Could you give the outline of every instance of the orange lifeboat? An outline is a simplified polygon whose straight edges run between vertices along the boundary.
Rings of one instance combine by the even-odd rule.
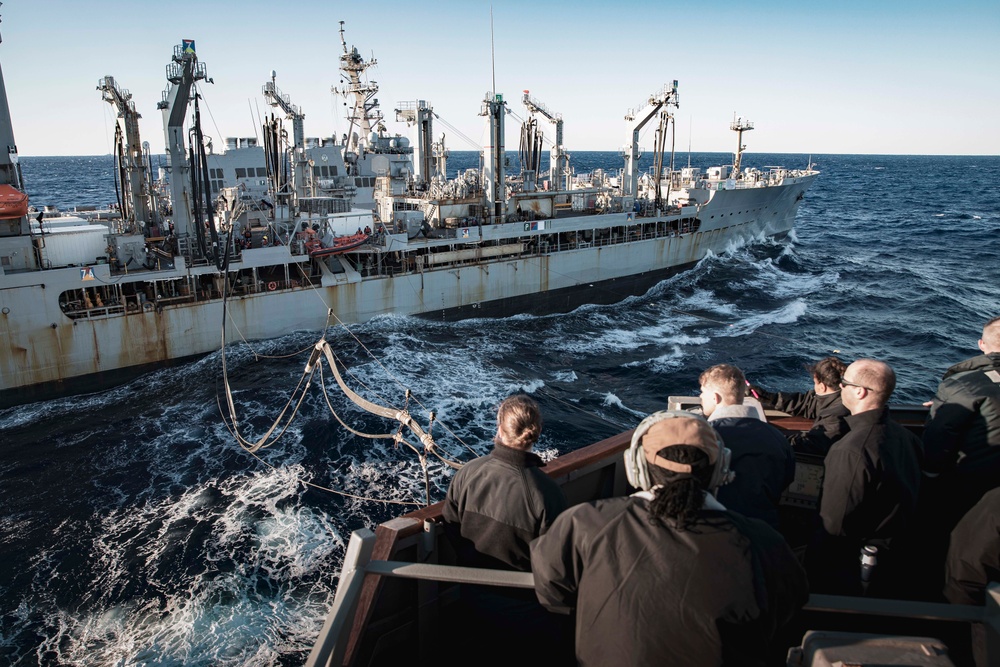
[[[28,214],[28,195],[9,185],[4,184],[0,186],[0,219],[6,219],[19,218]]]
[[[334,245],[330,247],[315,247],[309,248],[309,255],[312,257],[324,257],[343,253],[358,247],[368,241],[370,235],[363,233],[337,238],[333,240]]]

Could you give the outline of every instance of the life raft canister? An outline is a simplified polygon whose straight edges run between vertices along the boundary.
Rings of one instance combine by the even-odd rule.
[[[8,219],[19,218],[28,214],[28,195],[9,185],[4,184],[0,186],[0,219]]]

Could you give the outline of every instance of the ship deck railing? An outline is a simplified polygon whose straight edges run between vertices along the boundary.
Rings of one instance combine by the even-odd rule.
[[[420,588],[420,584],[438,583],[483,585],[522,589],[534,589],[533,573],[437,564],[373,559],[377,541],[376,534],[367,528],[352,532],[331,610],[306,663],[307,667],[327,667],[353,664],[348,650],[357,648],[358,623],[364,623],[365,619],[358,616],[366,577],[410,579],[418,581],[418,614],[439,617],[439,610],[435,609],[429,594],[438,592],[432,589]],[[984,628],[983,646],[979,649],[989,665],[1000,665],[1000,583],[992,583],[987,590],[985,604],[981,606],[876,598],[863,598],[824,594],[811,594],[802,612],[830,613],[866,617],[884,617],[953,624],[980,625]],[[417,625],[425,628],[431,618],[418,620]],[[418,655],[425,650],[435,650],[417,647]],[[433,635],[432,644],[437,645],[437,636]]]
[[[374,533],[363,529],[352,534],[329,615],[310,656],[308,665],[365,665],[368,658],[399,652],[431,660],[439,649],[437,620],[454,613],[460,584],[480,584],[521,588],[533,587],[532,574],[453,566],[455,554],[443,534],[440,502],[378,525]],[[793,629],[861,629],[868,632],[884,630],[905,636],[946,634],[957,650],[977,646],[988,654],[990,664],[1000,664],[1000,586],[991,585],[983,607],[919,601],[812,594]],[[598,498],[623,496],[629,492],[621,454],[631,443],[631,430],[555,458],[546,465],[546,472],[560,485],[570,505]],[[919,435],[922,431],[929,410],[924,405],[890,405],[893,418]],[[770,410],[765,412],[769,422],[785,432],[808,430],[813,422]],[[668,397],[672,408],[697,400],[693,397]],[[774,647],[783,651],[785,643],[798,642],[799,635],[789,635]],[[974,628],[980,628],[985,639],[978,645]],[[918,627],[932,628],[932,632],[913,632]]]

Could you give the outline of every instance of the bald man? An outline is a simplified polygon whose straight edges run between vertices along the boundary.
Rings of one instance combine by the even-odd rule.
[[[886,363],[872,359],[860,359],[847,367],[840,382],[842,402],[851,414],[845,418],[850,431],[833,445],[825,460],[825,473],[820,501],[820,515],[822,525],[807,554],[811,584],[816,592],[848,594],[861,592],[859,556],[862,546],[876,546],[879,551],[879,577],[883,582],[891,578],[893,540],[908,530],[916,508],[920,477],[920,440],[912,433],[889,418],[888,401],[895,387],[895,373]]]
[[[951,516],[955,521],[967,511],[989,490],[1000,486],[1000,317],[994,317],[984,327],[978,344],[982,354],[959,363],[947,370],[933,400],[924,435],[925,471],[930,475],[941,475],[939,483],[946,491]]]

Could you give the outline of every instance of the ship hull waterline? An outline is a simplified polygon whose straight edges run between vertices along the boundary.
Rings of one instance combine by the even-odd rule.
[[[381,277],[363,277],[343,258],[338,259],[344,271],[323,275],[322,286],[290,288],[231,297],[227,304],[227,341],[272,339],[296,331],[321,331],[330,309],[342,323],[358,324],[380,315],[395,314],[449,320],[465,318],[565,312],[584,304],[607,304],[645,292],[662,279],[695,264],[709,253],[721,254],[735,246],[763,237],[783,237],[792,229],[800,197],[788,197],[781,213],[766,221],[756,216],[726,224],[703,217],[699,232],[514,257]],[[218,351],[221,344],[222,299],[172,305],[144,312],[71,319],[58,306],[58,293],[80,287],[78,268],[34,274],[35,279],[0,291],[0,342],[10,351],[3,360],[0,405],[6,406],[111,386],[154,368]],[[803,181],[790,190],[803,192],[809,184]]]

